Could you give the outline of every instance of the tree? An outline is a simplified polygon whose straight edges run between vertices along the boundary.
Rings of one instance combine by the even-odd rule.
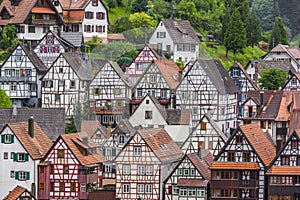
[[[11,108],[12,106],[10,99],[7,95],[5,91],[1,89],[0,90],[0,108]]]
[[[275,23],[271,32],[271,36],[269,40],[269,43],[272,48],[273,48],[278,44],[284,44],[288,45],[289,44],[287,34],[287,32],[282,21],[282,19],[281,17],[277,17]]]
[[[181,0],[176,6],[176,8],[177,16],[184,20],[189,20],[193,14],[197,12],[196,7],[194,2],[187,0]]]
[[[1,31],[0,30],[0,35],[3,37],[0,37],[0,48],[5,49],[16,46],[18,42],[17,35],[17,29],[15,25],[5,25]]]
[[[244,25],[240,17],[239,11],[236,9],[235,8],[232,14],[226,31],[224,40],[224,44],[227,50],[232,50],[234,53],[234,60],[236,55],[236,54],[238,51],[243,49],[246,45],[246,33]],[[227,51],[226,52],[226,56],[228,56]]]
[[[246,25],[246,27],[247,45],[251,45],[253,49],[253,47],[258,44],[261,38],[261,31],[260,22],[258,18],[256,16],[254,11],[253,10],[249,13],[249,17],[248,15],[245,25]]]
[[[277,90],[284,86],[286,78],[287,78],[288,74],[286,71],[281,70],[274,68],[265,68],[261,70],[261,77],[259,80],[259,82],[260,88],[270,90]]]
[[[137,12],[147,12],[148,10],[148,0],[134,0],[132,3],[132,10],[134,13]]]
[[[149,14],[154,17],[154,19],[160,20],[163,19],[168,19],[170,18],[172,13],[171,12],[171,4],[163,0],[153,0],[153,4],[151,5],[149,10]],[[149,4],[151,2],[150,0]]]
[[[140,13],[135,13],[130,15],[129,17],[129,21],[131,22],[133,27],[136,28],[147,27],[145,28],[154,27],[157,23],[157,21],[153,19],[154,18],[144,12],[138,12]]]

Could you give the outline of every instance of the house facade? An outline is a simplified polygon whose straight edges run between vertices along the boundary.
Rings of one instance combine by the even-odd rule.
[[[265,171],[276,155],[276,150],[269,138],[260,128],[257,124],[248,124],[246,125],[241,125],[228,140],[220,152],[210,166],[211,172],[210,189],[211,193],[210,198],[212,200],[217,200],[221,198],[232,199],[243,199],[248,198],[258,200],[264,200],[266,196],[265,179]]]
[[[181,109],[192,109],[192,126],[194,127],[197,125],[204,114],[208,113],[211,117],[218,125],[225,134],[230,134],[230,128],[237,128],[237,105],[238,107],[237,96],[239,90],[224,68],[218,60],[202,60],[198,59],[186,74],[181,82],[176,89],[176,108]]]
[[[199,47],[200,41],[198,37],[195,33],[189,21],[185,20],[172,20],[162,19],[158,24],[155,30],[149,40],[149,44],[157,45],[157,50],[163,52],[167,52],[171,54],[174,62],[180,59],[186,63],[189,61],[195,61],[199,56]]]
[[[125,199],[136,199],[140,198],[145,199],[162,199],[162,189],[163,191],[162,183],[168,174],[168,166],[176,164],[182,157],[182,152],[166,132],[161,128],[153,129],[139,130],[127,143],[114,160],[116,164],[116,198]]]
[[[4,200],[17,199],[26,199],[24,200],[29,199],[36,200],[36,199],[27,189],[20,186],[16,186],[12,191],[9,191],[9,194],[3,198]]]
[[[127,79],[125,75],[117,63],[107,61],[99,70],[92,80],[89,85],[89,111],[90,115],[94,115],[101,124],[105,126],[111,126],[115,127],[122,119],[128,117],[130,112],[129,105],[131,97],[131,90],[132,86],[131,82]]]
[[[42,158],[51,146],[52,142],[39,126],[37,123],[35,123],[33,118],[31,118],[26,122],[12,123],[8,124],[2,129],[0,134],[1,136],[0,151],[1,155],[1,162],[0,171],[1,175],[0,185],[2,189],[0,191],[0,198],[3,199],[9,191],[12,191],[16,186],[20,186],[28,190],[35,196],[38,194],[38,172],[37,167]]]
[[[103,187],[101,183],[102,177],[102,164],[105,159],[99,150],[95,146],[91,146],[88,137],[80,138],[76,132],[72,134],[64,134],[57,139],[39,164],[38,168],[39,174],[38,173],[39,185],[39,194],[38,199],[62,199],[66,198],[71,199],[86,199],[89,191]]]
[[[20,0],[13,1],[9,0],[4,0],[0,6],[0,22],[1,26],[11,24],[16,25],[18,30],[18,34],[17,35],[20,40],[24,40],[29,41],[33,44],[36,44],[38,40],[40,40],[44,34],[50,30],[58,32],[58,27],[62,25],[63,23],[62,19],[58,13],[50,0],[45,0],[41,1],[35,0],[32,1]]]
[[[2,65],[0,69],[1,73],[0,78],[0,88],[3,89],[10,98],[12,102],[16,107],[20,108],[24,106],[35,107],[41,107],[41,81],[39,80],[46,72],[47,68],[46,67],[32,50],[31,50],[26,46],[20,43],[16,47]]]
[[[286,90],[293,91],[298,90],[296,91],[300,90],[300,73],[293,73],[295,74],[291,74],[288,79],[287,79],[285,84],[282,89],[282,90]]]
[[[42,82],[42,108],[54,108],[65,107],[65,116],[69,118],[75,113],[73,113],[76,103],[87,103],[87,89],[88,83],[91,79],[91,74],[89,74],[88,68],[84,61],[78,53],[63,53],[58,57],[54,63],[48,70],[46,74],[41,78]]]

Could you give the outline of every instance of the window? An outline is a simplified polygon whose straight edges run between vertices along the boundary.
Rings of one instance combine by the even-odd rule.
[[[166,32],[157,32],[157,38],[166,38]]]
[[[58,83],[59,86],[63,87],[64,85],[64,80],[59,80]]]
[[[187,188],[181,188],[180,191],[180,196],[187,196]]]
[[[196,189],[194,188],[190,188],[188,193],[190,197],[191,196],[196,196]]]
[[[262,121],[260,122],[261,126],[262,129],[266,129],[266,121]]]
[[[39,190],[44,190],[44,183],[40,183],[39,186]]]
[[[233,77],[238,77],[238,68],[233,68]]]
[[[108,156],[112,155],[112,149],[108,147],[106,149],[106,155]]]
[[[146,168],[146,175],[152,175],[153,173],[153,166],[151,165],[147,165]]]
[[[138,165],[138,175],[144,175],[145,173],[145,166],[143,165]]]
[[[105,26],[97,25],[96,26],[96,32],[103,33],[105,33]]]
[[[119,144],[124,144],[125,142],[125,136],[123,135],[119,135]]]
[[[297,83],[297,79],[296,78],[292,78],[291,83],[292,85],[296,85]]]
[[[205,193],[204,189],[197,189],[197,196],[200,197],[204,197]]]
[[[50,174],[54,174],[54,165],[50,165]]]
[[[152,192],[152,184],[146,184],[145,187],[145,193],[147,194],[151,194]]]
[[[28,26],[28,32],[31,33],[35,33],[35,26]]]
[[[69,166],[68,165],[64,165],[63,168],[63,172],[64,174],[68,174],[69,172]]]
[[[64,182],[60,182],[59,185],[59,191],[61,192],[65,191],[65,183]]]
[[[181,97],[183,98],[181,99],[186,99],[187,97],[187,92],[182,92]]]
[[[182,169],[178,169],[178,175],[182,175]]]
[[[134,149],[134,156],[140,156],[141,154],[141,147],[134,147],[133,151]]]
[[[130,172],[131,168],[130,170],[131,166],[129,165],[123,165],[123,169],[122,167],[123,174],[130,174]]]
[[[63,69],[65,68],[61,67],[59,69],[59,73],[63,73],[65,71]]]
[[[14,156],[14,161],[21,162],[29,161],[28,160],[28,154],[26,153],[15,153]]]
[[[144,186],[145,185],[141,184],[136,185],[138,186],[138,193],[140,194],[144,193]]]
[[[22,50],[18,49],[17,51],[16,49],[15,60],[16,61],[21,61],[22,59],[22,54],[23,56]]]
[[[17,86],[15,85],[10,85],[10,91],[16,91]]]
[[[1,143],[9,144],[14,143],[14,135],[8,134],[4,134],[2,135],[1,136]]]
[[[290,157],[288,156],[281,156],[281,165],[290,165]]]
[[[184,172],[184,176],[189,176],[189,169],[184,169],[183,172]]]
[[[115,95],[120,95],[121,93],[121,89],[119,88],[115,88],[114,87],[113,92]]]
[[[19,26],[19,33],[25,33],[25,26]]]
[[[235,141],[236,139],[236,144],[242,144],[243,142],[243,136],[241,135],[236,135]]]
[[[291,149],[298,149],[298,141],[296,140],[291,140]]]
[[[94,27],[93,25],[84,25],[84,31],[87,32],[93,32],[94,30],[93,31]]]
[[[64,158],[65,156],[65,154],[64,149],[58,149],[57,152],[57,157],[60,158]]]
[[[152,119],[152,111],[145,111],[145,119]]]
[[[85,12],[85,18],[88,19],[92,19],[95,17],[93,15],[95,14],[92,12]]]
[[[138,89],[137,92],[137,97],[142,97],[142,89]]]
[[[161,90],[161,98],[167,98],[167,90]]]
[[[201,125],[200,130],[206,130],[206,122],[201,122]]]
[[[54,87],[53,86],[53,81],[49,81],[51,80],[47,81],[43,81],[43,84],[42,82],[43,87],[50,88]]]
[[[192,112],[193,115],[198,115],[198,108],[197,107],[193,107]]]
[[[55,101],[59,101],[60,99],[60,94],[55,94]]]
[[[98,6],[98,0],[92,0],[92,6]]]
[[[96,12],[96,19],[102,20],[105,19],[105,13],[103,12]]]
[[[15,175],[15,179],[22,181],[29,180],[30,179],[29,172],[23,171],[18,171],[20,172],[16,172]]]
[[[48,14],[44,14],[43,17],[43,19],[48,21],[49,19],[50,21],[50,15]]]
[[[44,166],[40,166],[40,168],[38,169],[40,169],[39,173],[44,173],[44,169],[45,167]]]
[[[50,191],[54,191],[54,182],[50,182]]]
[[[250,162],[251,158],[250,160],[250,154],[251,156],[250,152],[243,152],[243,159],[242,157],[244,163],[245,162]]]
[[[76,183],[72,182],[70,185],[71,191],[74,192],[76,191]]]
[[[15,171],[11,170],[13,171],[10,171],[10,178],[15,178]]]
[[[11,154],[10,158],[13,159],[14,159],[14,152],[11,152]]]
[[[235,152],[228,152],[227,155],[227,160],[230,161],[235,161]]]
[[[8,159],[8,152],[4,152],[3,157],[4,159]]]
[[[94,88],[94,94],[97,95],[101,94],[101,89],[99,88]]]
[[[75,89],[75,81],[72,81],[71,79],[70,84],[70,89]]]
[[[156,83],[157,79],[156,80],[156,75],[151,75],[150,78],[150,82],[152,83]]]
[[[123,184],[122,190],[123,188],[123,193],[129,193],[130,191],[130,184]]]

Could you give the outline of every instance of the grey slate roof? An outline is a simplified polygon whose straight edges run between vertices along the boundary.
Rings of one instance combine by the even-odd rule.
[[[239,90],[237,86],[236,86],[234,82],[230,77],[228,73],[224,68],[220,62],[221,61],[215,60],[210,60],[198,59],[198,62],[205,72],[215,86],[221,94],[230,94],[234,93],[239,92]]]
[[[0,109],[0,130],[8,123],[22,122],[26,121],[32,116],[33,116],[35,120],[52,141],[57,140],[58,136],[65,133],[65,109],[63,108],[18,108],[17,110],[17,114],[13,116],[13,109]]]
[[[111,134],[114,134],[117,135],[122,133],[126,134],[130,134],[128,135],[133,136],[135,134],[136,130],[136,128],[134,128],[127,118],[123,119],[118,123],[118,124],[114,130],[113,130]]]
[[[83,34],[80,32],[61,32],[61,38],[62,38],[69,42],[76,47],[81,47],[83,43]]]
[[[34,53],[33,49],[30,49],[27,47],[28,46],[21,43],[19,43],[19,44],[26,54],[30,60],[40,73],[41,72],[46,72],[48,70],[46,66],[44,64],[39,58],[35,52]]]
[[[163,19],[165,20],[161,20],[171,37],[174,43],[178,43],[195,44],[199,44],[200,42],[199,38],[198,37],[195,33],[189,21],[185,20],[171,20]],[[184,37],[183,36],[184,34],[188,36]]]
[[[257,63],[258,71],[259,75],[260,74],[262,69],[267,68],[273,68],[283,70],[288,72],[289,71],[293,72],[294,73],[296,72],[290,61],[279,61],[261,60],[252,60],[247,64],[246,69],[252,65],[254,66],[256,62]]]

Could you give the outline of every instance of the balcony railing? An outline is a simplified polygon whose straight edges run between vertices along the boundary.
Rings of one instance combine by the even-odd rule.
[[[56,23],[56,21],[55,20],[51,20],[37,19],[33,19],[32,22],[32,24],[37,25],[55,25]]]
[[[156,98],[159,103],[163,105],[171,103],[170,102],[170,98]],[[143,98],[133,98],[132,101],[133,106],[134,105],[138,105],[142,102]]]
[[[300,184],[298,185],[275,185],[269,186],[268,192],[269,190],[269,195],[294,195],[295,193],[299,193],[300,189]]]
[[[109,106],[106,107],[102,106],[99,107],[95,106],[94,109],[95,113],[98,114],[122,114],[126,112],[126,108],[125,107]]]
[[[18,76],[20,77],[10,77],[4,76],[6,77],[0,77],[0,81],[3,82],[35,82],[33,77],[23,76],[25,77]]]
[[[258,181],[256,180],[211,180],[210,183],[210,187],[213,188],[243,188],[245,187],[250,188],[254,188],[258,186]]]
[[[288,130],[286,129],[288,128],[276,128],[276,134],[279,135],[287,135]]]
[[[245,198],[244,196],[244,198],[230,197],[210,197],[210,200],[226,200],[230,199],[237,200],[258,200],[258,198],[252,198],[248,197],[250,198]]]

